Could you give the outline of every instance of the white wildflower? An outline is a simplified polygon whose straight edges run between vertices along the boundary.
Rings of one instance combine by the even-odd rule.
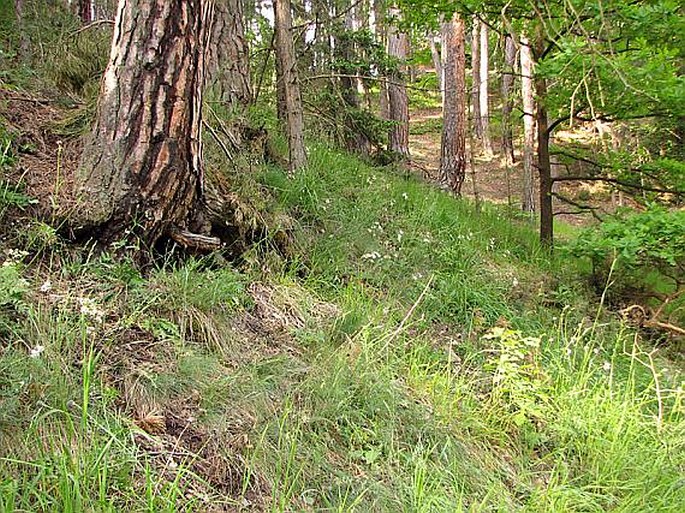
[[[39,290],[41,291],[39,292],[45,293],[49,292],[52,288],[52,285],[50,280],[48,278],[41,286]]]
[[[519,284],[519,282],[515,276],[512,281],[512,285],[513,287],[517,287]]]
[[[365,259],[372,260],[376,260],[381,258],[381,255],[377,252],[374,251],[374,252],[367,253],[361,256],[363,257],[360,258]]]
[[[89,298],[79,298],[78,300],[80,304],[80,313],[83,315],[91,318],[97,322],[102,322],[104,318],[105,313],[97,304],[93,299]]]
[[[603,364],[603,370],[607,372],[611,371],[611,369],[612,367],[610,362],[609,361],[605,361]]]
[[[29,354],[30,358],[38,358],[43,352],[45,348],[44,346],[40,345],[36,345],[35,347],[31,349]]]
[[[402,193],[402,197],[404,200],[408,200],[409,198],[408,194],[405,192]]]

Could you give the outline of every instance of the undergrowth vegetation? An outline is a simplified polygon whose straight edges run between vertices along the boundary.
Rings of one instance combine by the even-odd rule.
[[[212,258],[180,262],[172,257],[144,273],[124,257],[90,252],[67,252],[58,244],[27,253],[16,247],[4,248],[0,297],[2,348],[0,352],[0,511],[495,511],[680,512],[685,505],[683,388],[677,366],[661,357],[640,334],[624,326],[577,278],[580,268],[567,258],[560,262],[540,249],[530,226],[492,206],[474,207],[392,169],[373,168],[352,157],[321,147],[312,147],[309,167],[291,180],[278,168],[261,168],[254,177],[272,194],[271,210],[297,220],[291,231],[293,247],[287,260],[270,253],[269,232],[260,251],[245,259],[239,272]]]

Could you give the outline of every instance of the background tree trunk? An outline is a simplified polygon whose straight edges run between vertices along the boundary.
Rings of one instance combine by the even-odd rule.
[[[473,128],[477,139],[480,141],[483,133],[482,122],[480,110],[480,66],[481,62],[480,57],[480,21],[475,15],[473,19],[471,43],[471,56],[472,78],[471,105],[471,111]],[[472,148],[472,152],[475,150]]]
[[[202,95],[204,76],[204,57],[213,2],[202,0],[120,0],[115,26],[111,57],[103,79],[97,117],[92,133],[85,146],[80,164],[78,191],[81,207],[75,214],[75,221],[104,243],[124,238],[130,229],[149,245],[178,229],[189,228],[202,198],[201,143],[200,134]]]
[[[448,185],[456,194],[460,194],[466,171],[466,132],[467,128],[466,113],[465,54],[465,27],[463,21],[456,12],[451,20],[442,24],[444,65],[444,87],[443,124],[441,148],[440,174],[442,182]]]
[[[516,46],[513,38],[511,34],[504,35],[504,67],[501,84],[502,104],[502,149],[508,166],[513,165],[514,161],[513,132],[512,127],[511,116],[513,109],[513,103],[512,99],[516,58]]]
[[[390,132],[389,141],[389,150],[405,158],[409,158],[409,118],[408,99],[405,82],[406,66],[406,61],[408,50],[408,35],[399,31],[396,26],[390,26],[388,32],[388,54],[399,62],[399,67],[391,75],[388,86],[389,114],[389,120],[396,122]],[[399,10],[393,8],[390,13],[395,16],[399,16]]]
[[[208,55],[207,70],[207,84],[209,88],[208,93],[215,99],[230,106],[246,106],[251,102],[252,96],[250,78],[249,50],[245,34],[245,25],[242,0],[216,0],[214,18]]]
[[[529,213],[535,212],[535,186],[533,168],[533,161],[535,150],[535,131],[534,127],[535,115],[535,107],[533,87],[533,66],[529,41],[524,35],[520,37],[521,92],[522,96],[524,133],[523,144],[522,211]]]
[[[346,105],[345,120],[346,127],[345,144],[349,151],[365,155],[369,154],[371,150],[371,143],[358,123],[358,118],[354,117],[360,109],[360,101],[358,93],[358,84],[355,69],[344,70],[340,81],[342,97]],[[352,36],[356,30],[355,10],[350,2],[345,18],[345,28],[348,37],[339,40],[339,52],[344,62],[354,62],[357,52]]]
[[[30,60],[31,48],[30,40],[27,34],[24,15],[24,0],[15,0],[15,13],[17,28],[19,32],[19,55],[22,61],[26,62],[29,58]]]
[[[481,122],[480,124],[482,132],[482,145],[484,153],[490,157],[493,153],[492,143],[490,138],[489,117],[489,52],[488,29],[486,25],[482,23],[480,25],[480,62],[479,71],[480,75],[479,86],[479,102]]]
[[[385,48],[388,48],[387,33],[387,24],[385,18],[385,12],[384,10],[385,4],[384,0],[374,0],[375,30],[376,40]],[[379,112],[381,119],[390,120],[390,112],[388,90],[388,82],[385,80],[381,80],[379,87],[380,91],[379,98]],[[380,77],[385,78],[389,77]]]
[[[274,0],[275,36],[276,56],[280,73],[277,80],[282,88],[284,107],[285,127],[289,150],[289,168],[291,173],[306,165],[306,153],[304,141],[304,126],[302,104],[298,80],[297,63],[295,59],[294,44],[292,34],[292,18],[290,0]]]
[[[431,54],[432,59],[436,75],[437,83],[440,90],[444,99],[443,72],[441,58],[441,54],[438,50],[437,46],[435,42],[435,36],[432,32],[427,38],[429,43]],[[444,39],[443,41],[442,49],[444,53]]]

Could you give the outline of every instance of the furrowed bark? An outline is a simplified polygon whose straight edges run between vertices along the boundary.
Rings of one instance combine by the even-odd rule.
[[[443,122],[440,168],[441,181],[447,185],[455,194],[460,194],[466,171],[466,132],[467,126],[466,111],[465,70],[465,27],[463,21],[456,12],[451,20],[442,24],[444,65],[444,89]]]
[[[276,57],[278,61],[277,69],[280,73],[277,79],[280,85],[285,109],[282,115],[284,117],[286,134],[289,148],[289,169],[291,173],[306,165],[306,153],[304,141],[304,126],[302,104],[300,92],[292,31],[292,18],[290,0],[274,0],[274,6]]]
[[[119,0],[110,61],[103,78],[96,122],[83,151],[78,177],[77,192],[81,207],[74,215],[75,227],[87,231],[104,243],[115,241],[133,232],[150,246],[173,230],[188,228],[194,220],[203,196],[200,135],[202,92],[204,81],[204,57],[213,5],[210,0]]]
[[[401,32],[394,26],[390,26],[388,32],[388,53],[398,61],[398,68],[392,73],[388,85],[389,119],[395,123],[389,134],[389,149],[403,158],[409,159],[409,118],[408,99],[404,76],[407,70],[406,61],[408,50],[408,37],[406,33]],[[391,15],[398,16],[400,11],[392,7]]]

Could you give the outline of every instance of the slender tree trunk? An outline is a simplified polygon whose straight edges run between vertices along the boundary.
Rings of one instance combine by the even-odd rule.
[[[535,93],[537,98],[536,107],[536,117],[538,140],[538,157],[537,162],[540,185],[540,240],[543,246],[551,249],[553,245],[553,220],[552,173],[549,149],[550,141],[550,136],[548,128],[548,114],[544,103],[547,97],[547,83],[544,77],[536,75],[534,79]],[[536,56],[544,55],[544,40],[538,28],[539,33],[536,38]]]
[[[207,70],[207,83],[212,98],[231,106],[246,106],[252,101],[250,78],[249,50],[245,34],[245,27],[242,0],[216,0],[215,13],[208,55]]]
[[[521,36],[520,56],[521,72],[521,89],[523,109],[523,121],[524,129],[523,144],[522,211],[532,213],[536,210],[535,199],[534,165],[535,141],[535,107],[533,85],[533,65],[529,41],[525,36]]]
[[[513,132],[511,118],[513,107],[512,97],[516,59],[516,46],[513,38],[511,34],[504,35],[504,69],[501,83],[502,105],[502,147],[507,166],[513,165],[514,161]]]
[[[443,72],[441,60],[441,55],[439,51],[435,42],[435,35],[431,33],[427,38],[429,43],[432,59],[436,75],[438,86],[440,90],[443,94],[443,102],[444,100]]]
[[[460,194],[466,171],[466,132],[467,128],[466,109],[465,58],[465,24],[456,11],[451,21],[442,24],[444,65],[444,87],[443,124],[441,149],[440,173],[442,182],[448,185],[453,192]]]
[[[374,0],[375,27],[376,37],[377,41],[385,48],[388,48],[387,33],[387,24],[385,18],[385,4],[384,0]],[[388,82],[385,80],[381,80],[379,87],[380,92],[379,97],[379,112],[381,119],[390,120],[390,112],[388,90]],[[380,77],[386,79],[390,77]]]
[[[404,82],[407,68],[405,63],[408,51],[408,34],[399,31],[397,27],[391,26],[388,31],[388,41],[389,55],[397,60],[399,67],[391,75],[388,86],[389,114],[389,119],[395,123],[390,132],[389,141],[389,150],[405,158],[409,157],[408,137],[409,133],[409,115],[407,90]],[[398,17],[399,11],[393,7],[390,13]]]
[[[29,38],[26,32],[26,28],[24,14],[24,0],[15,0],[15,12],[17,28],[19,32],[19,55],[22,61],[27,61],[30,57],[30,51],[31,47]]]
[[[203,181],[201,165],[201,109],[204,78],[204,58],[213,6],[212,0],[120,0],[116,20],[110,61],[103,78],[97,117],[91,136],[85,145],[80,165],[78,193],[82,206],[75,214],[76,223],[100,240],[107,243],[123,238],[131,230],[150,246],[163,237],[171,235],[178,229],[192,228],[203,197]]]
[[[471,43],[472,89],[471,94],[471,111],[473,128],[477,139],[481,140],[483,132],[480,108],[480,67],[481,63],[480,54],[480,21],[475,15],[473,19]]]
[[[487,156],[491,156],[493,152],[490,134],[489,121],[489,52],[488,29],[486,25],[482,23],[480,25],[480,65],[479,70],[480,74],[479,87],[480,85],[479,97],[482,137],[482,144],[484,152]]]
[[[298,80],[297,65],[295,58],[294,45],[292,34],[292,20],[290,0],[274,0],[274,8],[276,56],[278,63],[280,74],[277,78],[284,96],[284,110],[285,126],[289,149],[289,168],[291,173],[306,165],[306,153],[304,141],[304,126],[302,104]]]

